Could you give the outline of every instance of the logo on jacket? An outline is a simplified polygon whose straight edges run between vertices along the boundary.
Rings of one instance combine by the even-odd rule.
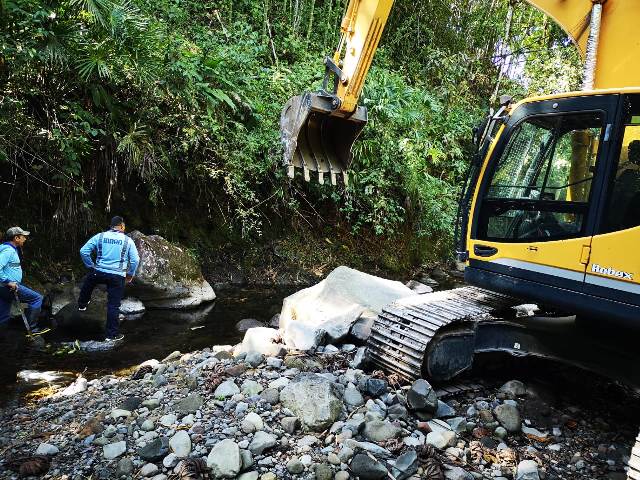
[[[122,240],[118,239],[104,238],[103,241],[103,243],[108,244],[113,244],[122,245]]]
[[[633,274],[622,271],[619,271],[609,267],[603,267],[597,264],[593,264],[591,270],[592,272],[597,273],[604,275],[616,277],[621,278],[625,280],[633,280]]]

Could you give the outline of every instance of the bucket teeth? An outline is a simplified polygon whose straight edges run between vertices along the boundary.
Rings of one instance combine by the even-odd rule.
[[[345,184],[349,181],[346,173],[352,158],[351,149],[355,141],[367,122],[367,113],[365,107],[358,107],[350,117],[337,116],[332,107],[332,100],[330,96],[314,93],[305,93],[304,95],[293,97],[286,104],[282,112],[280,121],[281,137],[283,148],[283,163],[288,169],[288,175],[293,179],[292,169],[302,169],[305,181],[310,181],[310,171],[318,171],[318,183],[324,184],[324,173],[331,175],[331,184],[336,186],[338,174],[342,174]]]

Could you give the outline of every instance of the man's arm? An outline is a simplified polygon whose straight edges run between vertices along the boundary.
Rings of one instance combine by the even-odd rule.
[[[10,248],[3,248],[0,252],[0,272],[3,272],[5,268],[9,262],[14,250]],[[18,287],[17,283],[11,280],[1,273],[0,274],[0,284],[7,286],[11,290],[15,291]]]
[[[139,264],[139,254],[136,247],[135,243],[131,239],[130,246],[128,256],[128,268],[126,277],[128,282],[130,282],[135,274],[136,271]]]
[[[97,241],[98,235],[95,235],[89,239],[83,246],[80,250],[80,254],[84,265],[88,268],[95,268],[95,265],[91,255],[97,247]]]
[[[9,262],[9,259],[11,255],[11,249],[5,247],[0,250],[0,283],[5,284],[9,283],[9,279],[2,273]]]

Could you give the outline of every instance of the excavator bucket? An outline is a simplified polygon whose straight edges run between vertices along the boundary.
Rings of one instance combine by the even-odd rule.
[[[317,93],[306,93],[289,99],[282,112],[280,122],[281,139],[284,149],[284,165],[288,167],[288,175],[293,178],[296,166],[302,170],[306,181],[310,181],[310,171],[318,172],[318,182],[323,185],[326,173],[334,186],[337,182],[337,177],[341,175],[346,185],[348,181],[347,170],[352,160],[352,146],[367,122],[367,112],[365,107],[358,107],[350,117],[343,117],[333,114],[335,109],[332,107],[333,97]]]

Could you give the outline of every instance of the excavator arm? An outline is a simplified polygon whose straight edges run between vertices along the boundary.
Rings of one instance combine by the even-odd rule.
[[[325,76],[322,89],[314,93],[308,92],[290,99],[283,109],[280,122],[282,143],[284,148],[284,162],[289,170],[289,176],[293,178],[295,167],[301,168],[306,181],[310,180],[310,171],[317,171],[319,183],[324,183],[324,175],[327,174],[334,185],[338,176],[342,176],[346,184],[348,180],[346,172],[351,160],[351,147],[367,122],[367,108],[358,105],[359,98],[381,36],[393,5],[393,0],[350,0],[341,24],[341,38],[333,57],[325,57]]]
[[[284,149],[284,163],[288,168],[289,176],[293,178],[296,167],[302,170],[306,181],[310,180],[310,171],[318,172],[318,181],[324,184],[324,176],[328,175],[332,183],[341,175],[347,183],[347,170],[351,162],[351,148],[367,122],[367,109],[357,103],[381,36],[393,5],[393,0],[350,0],[342,22],[340,42],[333,56],[325,58],[325,77],[322,89],[317,92],[308,92],[290,99],[283,109],[280,122],[281,138]],[[526,0],[532,5],[549,16],[563,28],[575,43],[585,58],[585,78],[584,89],[597,89],[616,88],[640,85],[640,64],[637,60],[637,53],[640,49],[640,38],[637,34],[637,27],[640,23],[640,9],[637,4],[639,0]]]

